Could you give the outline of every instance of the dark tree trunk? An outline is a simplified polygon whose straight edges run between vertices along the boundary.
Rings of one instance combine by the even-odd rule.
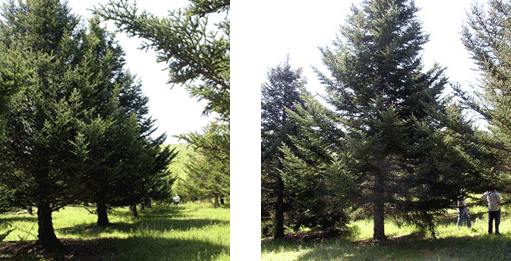
[[[145,208],[149,208],[148,209],[152,207],[151,203],[151,199],[150,198],[146,198],[148,199],[145,199]]]
[[[386,240],[385,232],[384,227],[384,195],[385,191],[384,186],[384,178],[383,173],[377,173],[375,178],[374,197],[374,230],[373,239],[383,241],[381,240]]]
[[[221,205],[225,205],[224,198],[222,198],[224,197],[220,198],[220,203]]]
[[[129,209],[130,209],[130,211],[133,215],[133,217],[138,217],[138,213],[136,204],[132,204]]]
[[[217,208],[219,207],[219,196],[220,195],[216,194],[214,196],[214,207]]]
[[[97,213],[98,217],[97,222],[97,226],[108,226],[110,225],[108,217],[107,207],[104,201],[100,199],[97,203]]]
[[[37,243],[41,245],[45,249],[51,252],[58,249],[62,247],[60,240],[56,237],[53,226],[52,219],[52,211],[50,206],[47,202],[42,202],[37,205],[38,225],[38,238]]]
[[[28,206],[27,209],[28,214],[32,216],[33,214],[33,210],[32,206]]]
[[[284,182],[280,174],[277,174],[277,200],[275,206],[275,233],[274,238],[277,239],[281,239],[285,237],[284,228],[284,206],[283,202],[284,194]]]
[[[140,209],[143,210],[145,209],[145,207],[144,203],[141,203],[140,205]]]

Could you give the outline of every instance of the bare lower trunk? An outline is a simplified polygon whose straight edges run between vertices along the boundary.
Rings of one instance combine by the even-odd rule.
[[[214,196],[214,207],[217,208],[219,207],[219,196],[220,195],[216,194]]]
[[[138,217],[138,213],[136,204],[132,204],[129,209],[130,209],[130,211],[133,215],[133,217]]]
[[[144,205],[145,203],[145,208],[149,208],[148,209],[152,207],[151,203],[151,199],[150,198],[146,198],[148,199],[145,199]]]
[[[97,205],[97,216],[98,214],[97,225],[100,226],[108,226],[110,225],[108,217],[107,207],[104,201],[102,200],[98,200]]]
[[[284,230],[284,208],[283,203],[284,187],[284,183],[281,176],[280,177],[280,173],[277,178],[278,185],[277,192],[277,201],[275,207],[275,233],[274,238],[276,239],[280,238],[284,238],[285,235]]]
[[[51,208],[49,204],[45,202],[42,202],[37,205],[38,225],[38,238],[37,243],[41,245],[45,249],[49,251],[53,251],[58,249],[62,247],[60,240],[56,237],[53,226],[52,219],[52,212]]]
[[[378,173],[375,178],[374,199],[374,230],[373,239],[378,240],[386,240],[385,232],[384,227],[384,191],[385,193],[384,186],[384,178],[382,173]]]

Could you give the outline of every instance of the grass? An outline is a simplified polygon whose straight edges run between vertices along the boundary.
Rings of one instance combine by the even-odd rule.
[[[371,240],[373,225],[372,220],[360,220],[349,225],[350,232],[338,237],[311,242],[302,242],[294,240],[263,240],[261,247],[261,260],[511,260],[511,222],[510,217],[503,208],[500,230],[502,235],[487,235],[487,209],[482,206],[476,206],[468,210],[473,224],[471,229],[464,227],[457,228],[457,210],[450,210],[447,215],[439,220],[437,228],[437,240],[430,235],[423,235],[415,226],[398,226],[395,222],[387,221],[385,225],[385,230],[389,240],[382,243],[376,243]]]
[[[116,208],[108,215],[112,225],[107,227],[95,227],[96,215],[91,214],[82,207],[67,207],[53,214],[53,222],[56,234],[66,247],[75,249],[58,257],[50,256],[42,252],[38,254],[28,256],[34,260],[55,260],[60,259],[83,260],[115,260],[229,260],[230,250],[230,216],[228,207],[215,209],[209,204],[190,204],[168,207],[155,207],[141,211],[138,218],[133,218],[126,208]],[[37,230],[37,217],[25,214],[0,215],[0,220],[9,222],[13,231],[0,243],[1,259],[19,260],[19,253],[14,254],[6,250],[5,246],[27,242],[31,245],[36,240]],[[29,252],[34,250],[24,244],[21,251]],[[87,251],[96,251],[94,255],[87,256]],[[8,229],[0,230],[0,235]]]

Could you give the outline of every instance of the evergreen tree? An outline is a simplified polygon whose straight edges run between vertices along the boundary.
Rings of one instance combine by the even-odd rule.
[[[230,178],[229,131],[227,125],[214,122],[204,128],[202,133],[190,133],[176,136],[186,141],[195,153],[190,155],[190,159],[186,166],[187,177],[185,187],[194,192],[200,199],[213,198],[215,207],[219,207],[219,201],[223,198],[228,197],[230,192]]]
[[[282,159],[284,154],[278,149],[283,145],[292,147],[290,136],[296,136],[298,131],[298,126],[293,124],[291,121],[288,110],[293,110],[296,104],[300,104],[300,92],[304,87],[305,81],[301,74],[301,69],[293,70],[290,65],[288,59],[285,63],[276,67],[268,72],[268,83],[262,85],[261,120],[261,149],[262,155],[261,159],[262,171],[262,204],[263,218],[266,213],[273,213],[275,229],[274,234],[275,238],[284,238],[284,213],[286,209],[284,205],[285,189],[285,185],[280,172],[283,170]]]
[[[1,44],[11,49],[20,43],[27,48],[27,56],[33,70],[21,90],[12,97],[6,120],[6,130],[4,140],[5,148],[2,161],[9,162],[11,171],[2,175],[4,184],[13,187],[23,187],[25,199],[38,208],[38,241],[45,249],[52,249],[59,246],[60,242],[55,235],[52,223],[52,212],[68,204],[77,202],[84,189],[82,179],[87,167],[84,163],[87,153],[88,135],[102,131],[106,126],[101,120],[90,122],[86,120],[93,109],[84,106],[82,96],[89,86],[69,84],[69,80],[80,75],[75,69],[79,62],[76,58],[83,32],[78,26],[78,18],[70,14],[67,6],[55,0],[49,1],[30,1],[24,2],[11,1],[4,5],[2,15],[4,19],[0,24]]]
[[[127,205],[144,198],[147,203],[152,198],[169,196],[170,192],[168,188],[174,180],[165,181],[157,177],[167,166],[174,156],[174,152],[167,149],[161,150],[160,147],[165,138],[165,134],[154,140],[150,136],[154,130],[154,120],[147,116],[148,110],[147,106],[148,98],[142,94],[141,87],[124,68],[124,52],[115,40],[115,36],[100,27],[100,19],[96,17],[90,20],[88,33],[84,38],[81,48],[82,53],[81,57],[82,61],[80,69],[83,73],[81,77],[74,80],[93,87],[86,100],[89,107],[95,108],[91,121],[95,119],[102,119],[109,123],[105,132],[95,136],[89,144],[89,155],[88,160],[90,169],[87,173],[87,201],[95,202],[97,206],[98,225],[102,226],[109,225],[107,209],[112,205]]]
[[[124,1],[111,1],[94,12],[108,20],[114,21],[118,28],[132,36],[137,36],[148,41],[142,47],[154,49],[158,55],[157,61],[167,63],[170,77],[169,82],[174,85],[179,84],[184,85],[191,95],[200,100],[206,100],[207,104],[203,114],[217,113],[219,117],[211,126],[221,126],[219,133],[224,136],[212,139],[206,132],[202,137],[194,132],[178,136],[190,143],[194,150],[199,151],[207,158],[211,157],[210,152],[221,153],[223,155],[216,155],[211,159],[220,159],[224,161],[214,163],[216,169],[221,169],[221,175],[228,174],[230,138],[229,132],[230,126],[230,22],[228,16],[230,2],[225,0],[193,0],[187,8],[171,11],[167,17],[161,19],[145,11],[139,13],[136,4],[131,5]],[[214,14],[225,14],[224,19],[215,25],[216,31],[207,31],[211,29],[208,18]],[[213,143],[213,147],[207,147]]]
[[[324,176],[326,196],[332,187],[344,192],[344,200],[352,203],[344,208],[369,212],[374,218],[373,239],[386,240],[384,225],[386,215],[400,216],[423,227],[433,229],[435,215],[449,207],[462,185],[460,179],[463,173],[473,173],[469,169],[472,165],[463,157],[456,158],[470,147],[468,143],[459,150],[450,150],[445,128],[455,124],[450,121],[446,103],[441,102],[439,97],[447,82],[442,69],[437,65],[424,73],[420,52],[427,39],[416,16],[417,10],[413,1],[403,0],[388,1],[382,0],[363,1],[360,8],[354,6],[345,26],[341,26],[341,36],[334,43],[335,49],[321,48],[323,60],[330,72],[330,77],[316,70],[328,93],[326,99],[335,111],[331,113],[317,106],[306,106],[296,118],[311,129],[300,140],[302,155],[287,155],[289,164],[300,161],[292,160],[294,156],[307,166],[317,168],[303,174],[317,172]],[[470,125],[462,116],[457,122],[470,130]],[[449,150],[452,157],[446,162],[445,155]]]
[[[468,23],[464,26],[462,39],[465,46],[469,51],[481,74],[480,89],[476,94],[479,99],[474,98],[462,90],[458,84],[456,89],[457,95],[464,100],[464,105],[477,112],[488,124],[489,134],[480,138],[479,143],[484,145],[488,149],[499,155],[499,163],[492,166],[494,171],[486,176],[495,183],[502,184],[501,190],[511,191],[509,185],[510,177],[508,173],[510,158],[509,148],[511,144],[511,122],[509,118],[509,108],[511,108],[511,99],[509,94],[511,86],[511,67],[509,63],[511,56],[511,22],[509,18],[511,14],[511,2],[502,0],[489,0],[486,8],[481,5],[474,5],[471,12],[468,16]]]
[[[309,92],[301,91],[301,104],[295,104],[294,111],[289,110],[292,124],[300,127],[298,135],[290,136],[291,146],[284,146],[280,149],[283,153],[282,164],[284,169],[280,172],[286,188],[286,225],[297,231],[302,227],[308,227],[314,231],[319,230],[331,235],[335,234],[347,224],[348,220],[347,211],[350,207],[352,196],[356,191],[352,190],[353,182],[340,171],[343,162],[338,151],[343,149],[343,134],[338,125],[338,118],[334,113],[319,102]]]

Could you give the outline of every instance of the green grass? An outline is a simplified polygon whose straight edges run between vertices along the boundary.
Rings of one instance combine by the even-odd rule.
[[[110,222],[114,225],[107,227],[96,227],[95,223],[97,218],[82,207],[67,207],[53,214],[53,223],[57,237],[63,241],[70,239],[74,239],[85,246],[98,245],[106,246],[113,253],[104,253],[102,257],[108,256],[107,260],[229,260],[230,246],[230,215],[228,207],[215,209],[209,204],[194,204],[190,203],[179,206],[166,207],[155,207],[138,212],[141,217],[133,218],[126,208],[116,208],[109,215]],[[26,214],[17,215],[0,215],[0,219],[11,223],[11,229],[15,229],[3,241],[36,241],[37,229],[37,217]],[[43,256],[34,260],[45,260]],[[0,230],[1,234],[8,229]]]
[[[503,209],[500,229],[503,234],[499,236],[487,234],[487,209],[481,206],[477,206],[468,210],[473,224],[471,230],[465,227],[457,228],[456,224],[457,218],[457,210],[450,210],[446,216],[439,220],[437,228],[437,240],[430,235],[421,235],[419,230],[413,226],[398,226],[395,222],[387,221],[385,228],[386,234],[390,239],[386,242],[378,244],[369,239],[372,237],[373,223],[369,220],[363,220],[355,222],[349,225],[350,233],[334,238],[313,242],[300,242],[288,240],[270,241],[264,241],[261,245],[261,260],[511,260],[511,216]]]

